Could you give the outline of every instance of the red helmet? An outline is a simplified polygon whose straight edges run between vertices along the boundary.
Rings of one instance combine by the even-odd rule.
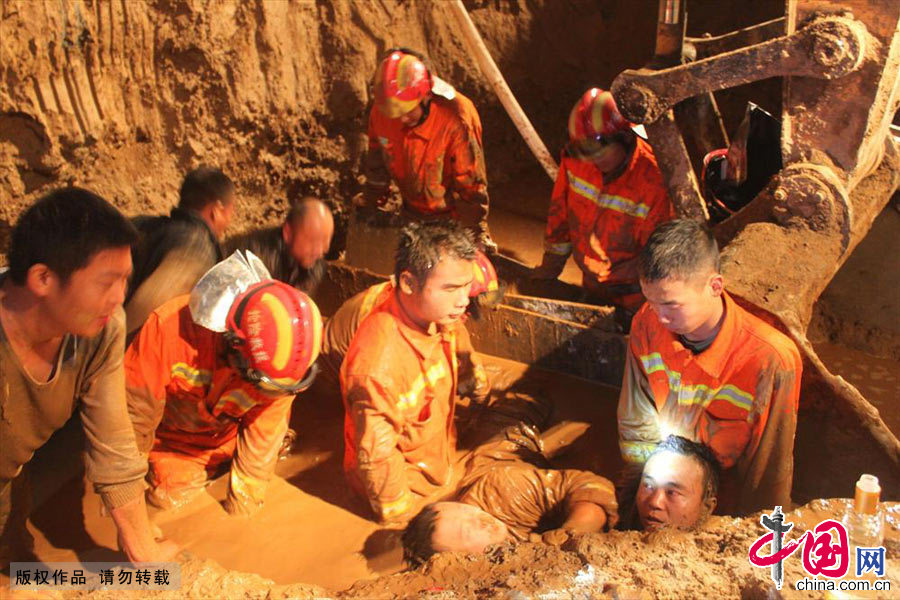
[[[400,50],[395,50],[384,59],[376,72],[374,84],[375,103],[388,118],[397,118],[414,109],[426,96],[431,90],[433,85],[432,78],[422,59],[414,54]]]
[[[619,112],[612,94],[599,88],[592,88],[587,90],[575,105],[570,113],[568,124],[568,130],[570,141],[577,143],[603,136],[610,136],[632,128],[632,124],[625,119]]]
[[[480,317],[480,308],[496,306],[502,299],[505,292],[505,286],[501,285],[496,270],[488,257],[478,249],[473,264],[474,276],[469,295],[471,299],[468,310],[471,315],[476,319]]]
[[[267,280],[251,286],[235,298],[227,315],[226,334],[237,352],[232,353],[233,365],[240,370],[243,377],[264,391],[283,394],[299,393],[311,384],[316,372],[314,365],[320,351],[322,335],[322,319],[316,304],[304,293],[279,281]]]
[[[477,249],[474,264],[474,277],[469,296],[475,298],[486,292],[492,292],[499,289],[499,280],[495,269],[489,258],[481,251]]]

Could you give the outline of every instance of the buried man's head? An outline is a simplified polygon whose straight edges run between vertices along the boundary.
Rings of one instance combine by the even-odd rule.
[[[404,531],[402,538],[405,559],[413,566],[417,566],[425,562],[433,555],[440,552],[458,552],[481,553],[489,546],[503,542],[511,536],[507,527],[503,522],[477,507],[459,502],[437,502],[426,506],[422,511],[411,520]]]
[[[709,447],[672,434],[658,446],[645,465],[636,497],[637,510],[642,528],[652,530],[667,527],[689,529],[696,526],[715,509],[720,469],[719,464]]]

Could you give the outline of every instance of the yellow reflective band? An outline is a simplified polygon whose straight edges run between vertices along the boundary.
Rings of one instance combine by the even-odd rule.
[[[563,256],[567,256],[572,253],[574,247],[572,243],[558,243],[554,244],[545,244],[545,250],[549,253],[558,255]]]
[[[378,299],[387,286],[391,285],[390,281],[389,281],[373,286],[366,292],[360,310],[360,322],[372,312]]]
[[[390,518],[404,513],[409,510],[411,503],[411,499],[408,491],[404,490],[401,496],[397,499],[392,501],[382,502],[374,501],[376,511],[380,512],[384,518]]]
[[[285,367],[290,356],[290,352],[293,345],[293,333],[291,319],[284,305],[272,294],[265,292],[261,298],[261,303],[267,307],[271,314],[276,327],[276,346],[272,361],[273,368],[277,370],[281,370]]]
[[[251,396],[242,390],[238,389],[231,389],[220,397],[215,406],[214,413],[218,414],[222,412],[233,415],[238,414],[242,415],[254,407],[257,403]],[[235,407],[238,410],[225,410],[229,406]]]
[[[182,379],[192,386],[200,387],[205,386],[210,384],[212,380],[212,372],[207,370],[199,369],[193,367],[183,362],[178,362],[172,365],[170,374],[173,379],[178,378]]]
[[[698,405],[706,408],[713,400],[721,400],[748,412],[752,410],[754,399],[753,395],[731,384],[726,384],[716,390],[702,384],[682,384],[681,374],[668,368],[665,364],[660,353],[652,353],[640,357],[645,372],[649,375],[656,372],[664,372],[667,377],[670,390],[678,394],[678,404],[686,406]]]
[[[617,211],[637,218],[644,219],[649,215],[649,208],[646,204],[634,201],[624,197],[610,194],[604,194],[595,186],[583,179],[575,175],[571,171],[567,171],[568,180],[571,187],[576,193],[602,207]]]
[[[404,410],[415,407],[418,402],[419,397],[424,390],[426,386],[433,386],[442,378],[448,374],[444,362],[438,362],[427,369],[425,373],[418,376],[407,393],[400,395],[398,406],[401,410]]]
[[[650,442],[620,440],[620,450],[623,457],[627,462],[638,463],[645,463],[656,447],[658,443]]]

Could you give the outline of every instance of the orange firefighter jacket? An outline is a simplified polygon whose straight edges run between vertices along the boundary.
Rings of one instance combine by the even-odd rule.
[[[626,464],[625,478],[637,482],[644,463],[656,444],[669,434],[677,434],[710,446],[724,470],[719,496],[719,512],[743,514],[777,505],[789,506],[793,469],[793,453],[802,366],[799,352],[792,340],[739,306],[725,293],[725,315],[723,324],[711,346],[696,356],[661,324],[649,305],[644,305],[633,320],[625,374],[618,407],[618,421],[620,448]]]
[[[346,301],[330,319],[325,323],[322,348],[319,361],[322,368],[320,376],[338,383],[340,368],[352,340],[363,320],[380,306],[391,299],[394,289],[394,283],[390,280],[370,287]],[[457,341],[457,357],[459,364],[458,394],[472,397],[476,404],[484,404],[491,389],[481,360],[472,348],[469,336],[461,336]]]
[[[293,396],[268,397],[242,379],[223,357],[223,336],[193,322],[188,305],[189,294],[173,298],[151,314],[126,352],[125,364],[128,404],[139,448],[143,452],[165,448],[169,445],[179,448],[194,447],[205,449],[220,447],[237,437],[228,490],[229,500],[241,507],[243,513],[252,513],[262,505],[267,484],[273,474],[279,450],[286,432]]]
[[[425,331],[411,321],[394,294],[364,320],[352,341],[340,373],[345,412],[344,438],[345,442],[344,468],[352,486],[365,496],[379,520],[394,520],[409,513],[419,498],[429,496],[450,482],[456,446],[456,433],[453,421],[458,377],[457,349],[460,341],[468,339],[468,334],[461,322],[450,328],[435,328]]]
[[[401,191],[405,209],[415,215],[428,217],[448,215],[479,232],[485,231],[489,203],[482,145],[482,124],[474,106],[468,98],[457,92],[451,101],[439,96],[433,96],[426,121],[415,127],[406,129],[398,119],[389,119],[377,107],[373,107],[369,116],[367,171],[369,185],[386,191],[392,177]]]
[[[574,259],[583,272],[584,286],[589,289],[595,288],[602,282],[613,284],[638,284],[637,257],[655,227],[671,217],[671,205],[655,158],[649,145],[638,137],[636,147],[624,172],[610,183],[604,183],[602,173],[593,163],[563,155],[557,179],[552,193],[545,238],[545,252],[567,257],[574,252]]]

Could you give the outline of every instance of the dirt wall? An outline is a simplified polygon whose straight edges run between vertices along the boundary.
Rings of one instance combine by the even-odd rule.
[[[167,211],[175,201],[183,172],[202,162],[220,165],[238,182],[241,198],[234,230],[277,219],[290,197],[309,192],[346,198],[358,189],[355,168],[363,146],[369,82],[379,56],[392,45],[407,45],[429,54],[435,70],[476,101],[484,122],[485,149],[491,184],[544,177],[462,45],[445,3],[425,0],[249,0],[245,2],[210,0],[159,0],[144,2],[81,0],[66,2],[10,0],[1,4],[0,43],[0,243],[22,209],[50,187],[70,182],[94,188],[130,214]],[[608,85],[621,69],[642,65],[652,53],[657,0],[471,0],[466,6],[518,98],[554,154],[564,141],[566,115],[575,98],[589,85]],[[690,33],[720,33],[782,14],[782,0],[755,2],[753,11],[726,9],[745,5],[738,0],[726,2],[691,2]],[[722,99],[727,118],[734,122],[742,108],[727,96]],[[515,204],[517,199],[502,191],[494,193],[497,204]]]

